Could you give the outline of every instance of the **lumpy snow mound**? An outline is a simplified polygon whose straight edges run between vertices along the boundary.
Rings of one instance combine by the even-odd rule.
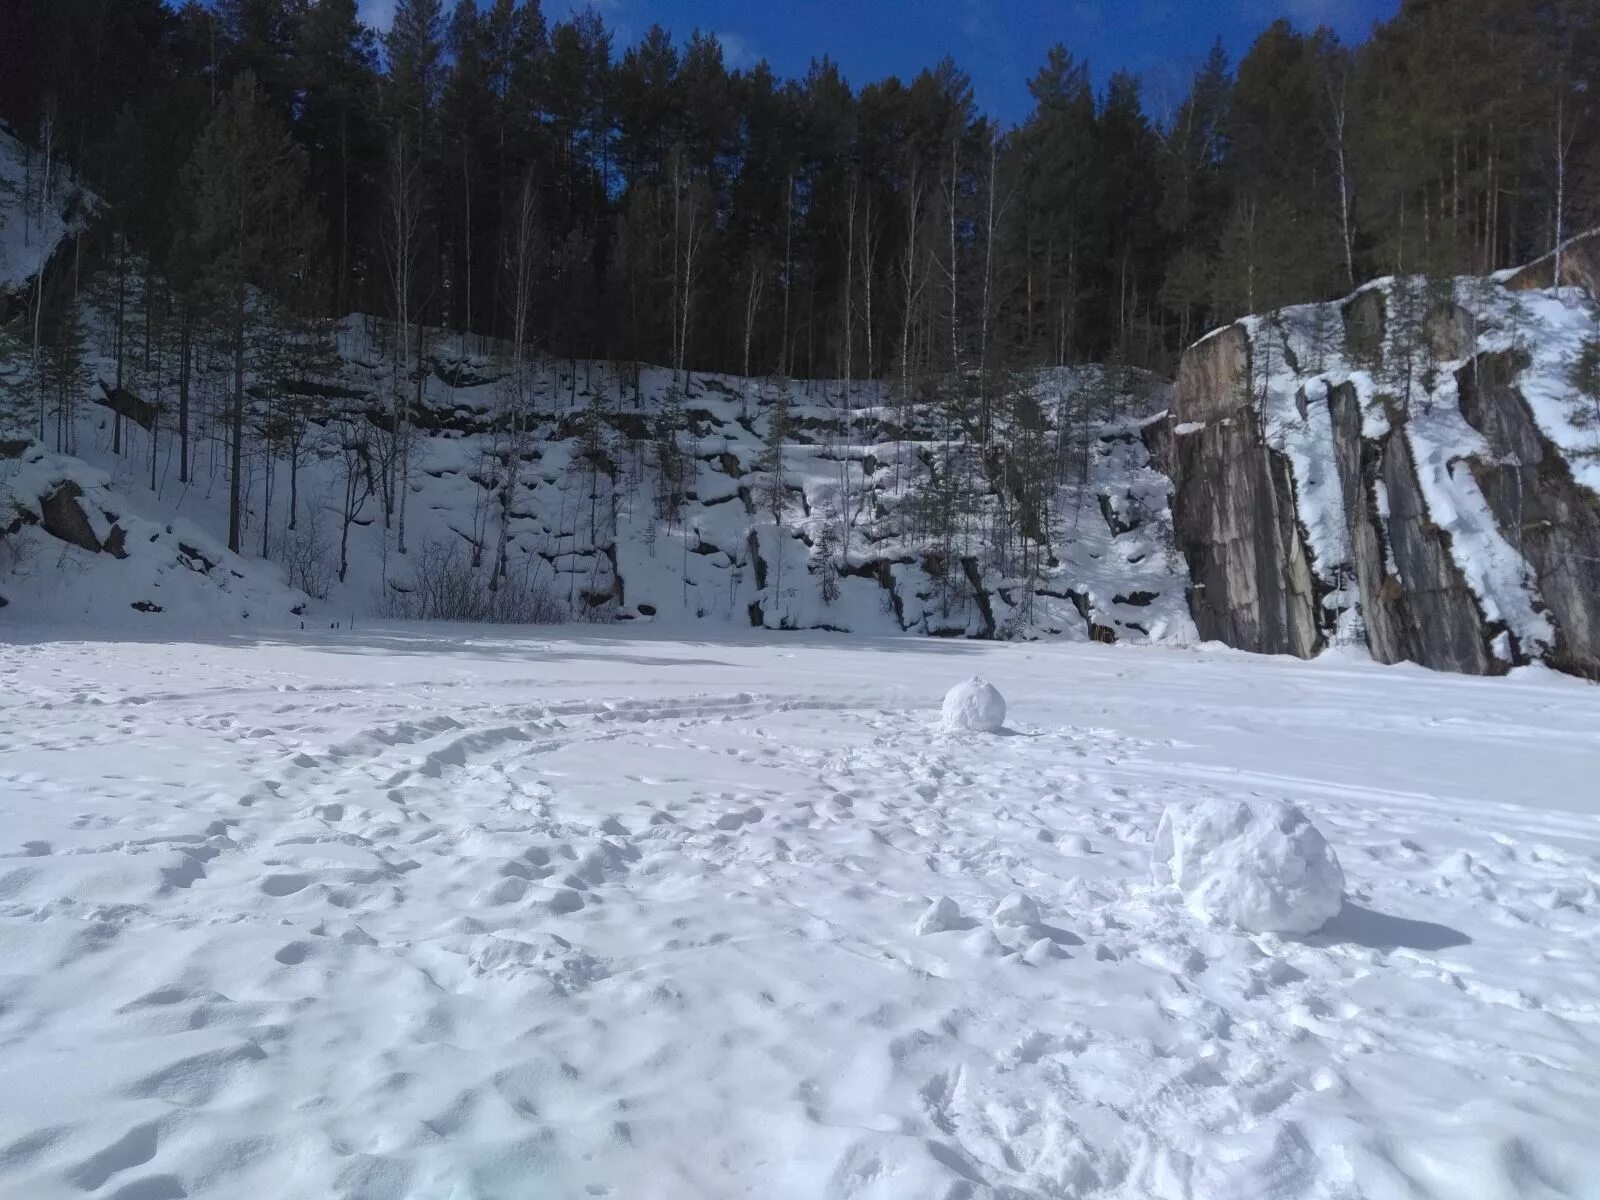
[[[973,677],[951,688],[943,701],[942,720],[945,727],[952,730],[966,730],[986,732],[998,732],[1003,728],[1007,710],[1005,699],[995,687],[982,678]]]
[[[1322,834],[1296,806],[1282,802],[1254,805],[1241,801],[1203,800],[1168,806],[1162,815],[1155,842],[1153,873],[1157,885],[1177,887],[1194,915],[1256,933],[1310,934],[1338,915],[1343,899],[1344,873],[1334,852]]]

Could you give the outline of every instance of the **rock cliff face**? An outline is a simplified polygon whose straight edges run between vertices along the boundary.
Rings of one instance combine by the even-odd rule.
[[[1252,651],[1312,655],[1330,643],[1364,642],[1380,662],[1412,661],[1443,670],[1492,675],[1533,660],[1600,679],[1600,402],[1574,383],[1573,364],[1599,329],[1600,237],[1590,235],[1563,251],[1562,288],[1551,288],[1554,259],[1487,279],[1377,281],[1342,303],[1302,306],[1239,322],[1195,344],[1181,362],[1168,421],[1148,437],[1154,456],[1174,477],[1174,530],[1192,571],[1191,608],[1200,634]]]
[[[1239,388],[1231,383],[1248,364],[1250,346],[1244,331],[1237,326],[1224,330],[1184,358],[1177,391],[1186,400],[1183,421],[1175,426],[1167,454],[1184,503],[1174,509],[1176,538],[1191,567],[1191,609],[1201,636],[1261,652],[1310,656],[1320,648],[1314,580],[1307,563],[1296,513],[1293,475],[1285,458],[1263,442],[1256,407],[1239,401]]]

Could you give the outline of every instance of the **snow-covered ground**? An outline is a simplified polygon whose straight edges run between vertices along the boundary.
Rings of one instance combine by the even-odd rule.
[[[1312,664],[1218,651],[723,632],[693,642],[622,629],[526,632],[359,625],[353,629],[117,643],[7,627],[0,678],[0,1196],[162,1198],[843,1197],[1521,1198],[1600,1195],[1600,793],[1600,690],[1535,668],[1490,681],[1326,656]],[[1347,877],[1347,906],[1322,933],[1298,939],[1211,929],[1151,880],[1151,846],[1164,805],[1197,798],[1293,801],[1327,834]],[[973,674],[998,684],[1010,707],[1004,734],[948,733],[938,723],[944,690]]]

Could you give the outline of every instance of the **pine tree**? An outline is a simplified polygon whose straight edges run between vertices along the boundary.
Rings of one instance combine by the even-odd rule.
[[[76,409],[85,389],[93,383],[94,377],[86,364],[86,337],[80,312],[76,303],[69,303],[57,321],[52,339],[45,348],[42,366],[42,385],[45,392],[53,398],[56,421],[56,449],[61,453],[76,454]]]
[[[791,434],[787,390],[781,386],[767,410],[768,428],[763,440],[763,449],[755,464],[755,469],[759,474],[758,494],[761,507],[765,509],[776,526],[782,526],[788,495],[784,461],[785,449]]]
[[[378,247],[367,218],[376,201],[382,158],[382,135],[377,120],[378,63],[376,37],[359,22],[356,0],[318,0],[306,10],[294,52],[293,71],[301,105],[294,132],[308,154],[308,183],[327,231],[331,313],[342,316],[374,298],[361,295],[363,281],[377,273]]]
[[[1569,383],[1582,404],[1588,407],[1580,409],[1581,418],[1579,423],[1586,424],[1596,433],[1597,446],[1591,453],[1600,457],[1600,334],[1585,339],[1569,367]]]
[[[307,199],[305,154],[263,104],[254,78],[245,73],[235,82],[200,138],[184,177],[190,201],[187,235],[190,259],[200,264],[196,290],[231,361],[231,391],[228,414],[230,463],[229,548],[237,552],[242,546],[246,378],[256,306],[255,293],[280,297],[307,279],[318,240],[316,222]]]

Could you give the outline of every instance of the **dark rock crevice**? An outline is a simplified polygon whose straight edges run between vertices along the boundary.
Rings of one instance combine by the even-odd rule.
[[[1489,353],[1477,356],[1456,375],[1463,417],[1487,440],[1490,458],[1473,458],[1467,463],[1506,541],[1521,554],[1531,570],[1557,633],[1548,659],[1554,667],[1600,680],[1600,498],[1574,480],[1569,464],[1539,429],[1514,381],[1528,363],[1517,353]]]
[[[961,564],[966,577],[972,589],[974,599],[979,611],[983,625],[980,637],[984,639],[992,639],[996,636],[997,626],[989,594],[984,584],[981,571],[976,558],[970,556],[961,558]]]
[[[1344,499],[1345,519],[1359,601],[1369,649],[1378,662],[1389,664],[1417,659],[1415,622],[1403,584],[1388,570],[1391,554],[1387,530],[1378,502],[1377,493],[1383,462],[1382,444],[1362,437],[1362,410],[1354,385],[1344,384],[1332,389],[1329,396],[1336,459]]]
[[[1242,385],[1249,372],[1249,346],[1243,328],[1235,325],[1192,347],[1180,366],[1173,407],[1174,430],[1155,439],[1175,479],[1174,511],[1176,542],[1191,567],[1190,608],[1201,636],[1252,651],[1310,656],[1323,646],[1317,591],[1295,505],[1294,481],[1289,463],[1265,444],[1254,402]]]
[[[1410,442],[1403,425],[1393,430],[1382,442],[1380,472],[1388,497],[1388,536],[1410,619],[1412,658],[1427,667],[1471,674],[1501,674],[1510,666],[1491,652],[1494,631],[1487,627],[1482,608],[1453,556],[1450,535],[1433,522],[1420,486]]]

